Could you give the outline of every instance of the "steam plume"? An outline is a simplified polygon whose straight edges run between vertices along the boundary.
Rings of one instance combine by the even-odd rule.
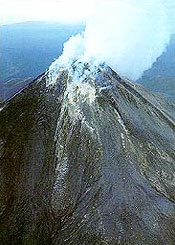
[[[86,60],[90,59],[94,59],[100,62],[105,62],[115,70],[131,79],[135,80],[139,78],[144,70],[148,69],[156,59],[165,49],[171,35],[174,31],[172,27],[175,23],[174,12],[175,8],[172,0],[162,1],[164,0],[102,0],[96,2],[95,12],[87,22],[85,32],[76,36],[71,38],[64,46],[63,55],[58,60],[59,65],[68,63],[76,59],[81,58]]]

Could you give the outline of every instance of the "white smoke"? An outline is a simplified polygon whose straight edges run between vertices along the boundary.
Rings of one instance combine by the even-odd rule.
[[[75,37],[71,37],[69,41],[64,46],[63,54],[55,64],[62,65],[70,63],[79,58],[87,60],[90,59],[95,59],[102,62],[105,62],[115,70],[131,79],[135,80],[140,77],[144,70],[148,69],[156,59],[164,50],[169,41],[170,37],[174,30],[172,28],[175,23],[174,12],[173,0],[161,0],[101,0],[97,1],[94,13],[87,22],[85,32],[81,35],[79,34]]]

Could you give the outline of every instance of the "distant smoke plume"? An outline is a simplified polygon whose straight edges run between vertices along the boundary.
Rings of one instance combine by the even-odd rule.
[[[164,51],[172,33],[175,32],[172,27],[175,23],[174,12],[175,8],[173,4],[173,0],[102,0],[96,2],[95,12],[87,22],[85,31],[81,36],[80,34],[75,37],[73,37],[65,44],[63,54],[59,59],[59,62],[65,63],[80,57],[84,59],[94,59],[105,62],[115,70],[131,79],[137,80],[140,77],[144,70],[148,69],[156,59]]]

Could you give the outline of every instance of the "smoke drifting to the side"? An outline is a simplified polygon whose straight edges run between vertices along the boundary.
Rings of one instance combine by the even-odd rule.
[[[102,0],[96,2],[96,5],[94,13],[86,24],[86,28],[84,34],[72,38],[65,44],[63,54],[59,59],[59,62],[64,63],[80,57],[86,59],[95,59],[101,62],[105,62],[115,70],[131,79],[135,80],[139,78],[144,70],[148,69],[156,59],[164,51],[172,33],[175,31],[172,27],[174,23],[175,25],[173,0],[166,0],[166,4],[164,0]]]

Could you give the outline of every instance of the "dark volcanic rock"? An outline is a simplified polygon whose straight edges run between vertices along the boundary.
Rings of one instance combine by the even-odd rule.
[[[99,245],[103,244],[160,245],[175,245],[175,111],[175,107],[143,89],[141,86],[121,78],[107,66],[101,65],[92,69],[91,65],[77,62],[72,65],[71,70],[60,70],[53,85],[46,87],[47,75],[42,76],[33,82],[30,86],[8,102],[4,104],[0,112],[0,236],[1,244],[33,244],[60,244]]]

